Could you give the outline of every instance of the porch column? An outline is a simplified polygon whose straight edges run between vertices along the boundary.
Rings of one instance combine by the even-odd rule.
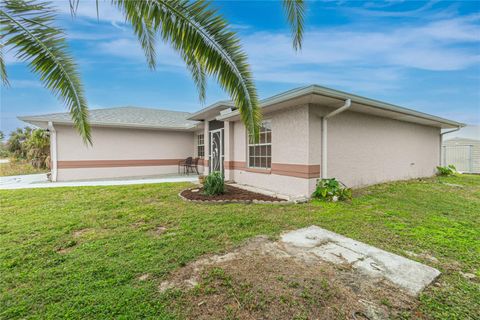
[[[51,168],[51,181],[56,183],[58,174],[57,145],[57,136],[56,131],[53,125],[53,122],[49,121],[48,124],[48,128],[50,135],[50,146]]]
[[[233,129],[234,123],[229,121],[225,121],[224,124],[224,162],[225,176],[225,180],[234,180],[234,171],[230,169],[232,161],[234,161],[234,156],[233,151],[234,147],[233,142]]]
[[[209,156],[210,141],[209,130],[209,121],[205,120],[204,121],[204,169],[203,173],[204,175],[208,175],[209,171],[209,164],[208,166]]]

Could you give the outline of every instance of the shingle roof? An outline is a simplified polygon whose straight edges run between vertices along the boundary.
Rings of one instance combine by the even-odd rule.
[[[93,109],[89,110],[89,119],[91,125],[104,125],[115,126],[138,127],[154,128],[177,129],[189,129],[194,127],[200,122],[187,120],[191,113],[185,112],[127,106],[129,107],[121,107],[102,109]],[[27,116],[19,117],[19,119],[28,122],[38,122],[51,121],[55,123],[72,123],[71,116],[69,113],[55,113],[35,116]]]

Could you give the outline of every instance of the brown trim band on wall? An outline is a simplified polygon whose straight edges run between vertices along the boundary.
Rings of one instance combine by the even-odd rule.
[[[302,178],[318,178],[320,175],[320,165],[308,165],[292,164],[288,164],[272,163],[272,173],[274,174],[283,175]]]
[[[311,178],[319,178],[320,174],[320,165],[313,165],[291,164],[272,163],[271,169],[251,168],[247,167],[245,162],[239,161],[225,161],[224,165],[225,169],[232,170],[243,170],[249,172],[259,173],[264,174],[272,174],[302,178],[310,179]]]
[[[229,170],[238,169],[245,169],[245,162],[239,161],[224,161],[224,168]]]
[[[80,160],[58,161],[58,169],[77,168],[94,168],[117,167],[147,166],[167,166],[176,165],[184,159],[140,159],[136,160]]]

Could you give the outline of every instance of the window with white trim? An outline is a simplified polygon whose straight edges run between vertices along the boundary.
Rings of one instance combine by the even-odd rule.
[[[205,152],[204,138],[204,134],[201,134],[197,135],[197,156],[201,158],[204,158]]]
[[[272,138],[271,125],[271,121],[263,121],[260,130],[260,134],[259,138],[258,143],[253,143],[253,135],[249,134],[248,137],[248,166],[252,168],[256,168],[271,169],[271,144]]]

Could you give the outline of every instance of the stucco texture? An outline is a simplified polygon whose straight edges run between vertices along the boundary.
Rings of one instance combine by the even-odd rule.
[[[439,162],[440,142],[440,129],[432,127],[389,119],[353,112],[345,112],[328,120],[328,177],[336,177],[350,187],[358,187],[388,181],[432,176]]]
[[[59,181],[144,176],[164,174],[177,172],[176,160],[185,158],[194,154],[194,132],[149,130],[118,128],[92,127],[92,146],[85,145],[78,134],[71,126],[56,126],[57,136],[57,154],[59,166],[57,180]],[[140,165],[142,160],[157,160],[162,165]],[[119,166],[118,164],[109,167],[108,163],[118,163],[125,160],[134,165]],[[84,168],[61,168],[67,166],[88,166]]]
[[[356,112],[347,111],[328,120],[328,177],[334,177],[353,188],[388,181],[432,176],[439,161],[440,129],[433,127],[390,119]],[[264,115],[264,119],[271,119],[272,131],[272,169],[274,164],[289,165],[320,166],[321,160],[321,116],[333,110],[324,106],[306,105]],[[237,183],[251,185],[287,195],[300,195],[309,196],[313,191],[320,173],[304,177],[290,176],[284,172],[278,176],[274,171],[252,172],[247,168],[236,168],[230,175]],[[232,159],[247,166],[246,132],[242,123],[236,120],[233,131],[233,152]]]

